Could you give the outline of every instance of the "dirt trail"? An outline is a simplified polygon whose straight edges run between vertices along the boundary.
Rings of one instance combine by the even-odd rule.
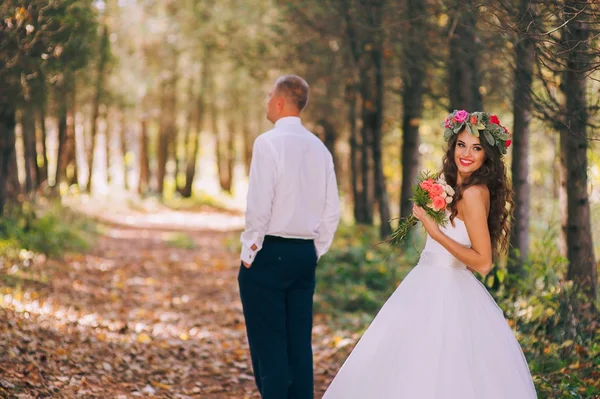
[[[103,222],[92,250],[85,254],[69,254],[60,260],[33,259],[12,274],[16,277],[3,285],[0,314],[0,396],[20,398],[41,397],[127,398],[136,397],[187,398],[257,398],[253,381],[237,284],[238,261],[236,247],[244,215],[234,212],[219,212],[209,209],[178,211],[160,207],[151,210],[87,204],[81,209]],[[323,322],[315,325],[316,397],[320,397],[340,360],[332,344],[334,338]]]

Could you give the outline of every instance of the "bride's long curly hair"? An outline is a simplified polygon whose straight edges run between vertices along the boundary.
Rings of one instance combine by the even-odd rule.
[[[476,185],[485,185],[490,191],[490,208],[487,222],[490,234],[493,256],[495,258],[508,249],[512,224],[512,217],[514,206],[512,185],[508,177],[504,162],[504,158],[498,149],[492,146],[485,140],[479,140],[485,152],[485,158],[481,167],[477,170],[458,187],[457,182],[458,169],[455,162],[455,149],[459,134],[453,134],[448,142],[448,147],[444,156],[442,171],[448,184],[455,188],[456,193],[453,201],[448,208],[451,214],[450,219],[453,222],[458,213],[457,204],[462,199],[462,194],[466,188]]]

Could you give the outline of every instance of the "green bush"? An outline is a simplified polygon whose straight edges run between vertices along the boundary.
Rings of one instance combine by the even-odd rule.
[[[90,234],[94,229],[94,225],[67,209],[55,204],[39,207],[27,202],[18,207],[7,208],[4,215],[0,219],[0,255],[9,256],[17,254],[22,249],[44,254],[52,257],[59,256],[65,251],[82,251],[88,248]]]

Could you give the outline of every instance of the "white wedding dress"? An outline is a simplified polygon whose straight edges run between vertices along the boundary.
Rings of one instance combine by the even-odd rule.
[[[465,266],[437,242],[429,237],[417,265],[407,276],[382,308],[346,361],[324,395],[322,399],[526,399],[537,398],[531,375],[523,353],[500,309],[485,288]],[[441,230],[460,244],[470,247],[471,243],[463,221],[455,219],[455,227],[450,224]]]

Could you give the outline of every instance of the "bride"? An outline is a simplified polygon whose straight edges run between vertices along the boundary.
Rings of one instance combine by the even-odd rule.
[[[512,193],[503,161],[506,149],[510,144],[510,135],[500,124],[496,116],[481,112],[469,114],[463,110],[454,112],[446,118],[444,138],[449,142],[442,170],[448,184],[455,187],[454,201],[449,205],[451,223],[444,227],[439,226],[418,206],[413,206],[413,213],[422,223],[429,236],[418,263],[384,305],[339,371],[322,399],[528,399],[537,397],[532,378],[522,351],[500,309],[484,287],[473,275],[473,271],[486,275],[492,269],[492,259],[507,249],[511,225],[508,205],[512,205]]]

